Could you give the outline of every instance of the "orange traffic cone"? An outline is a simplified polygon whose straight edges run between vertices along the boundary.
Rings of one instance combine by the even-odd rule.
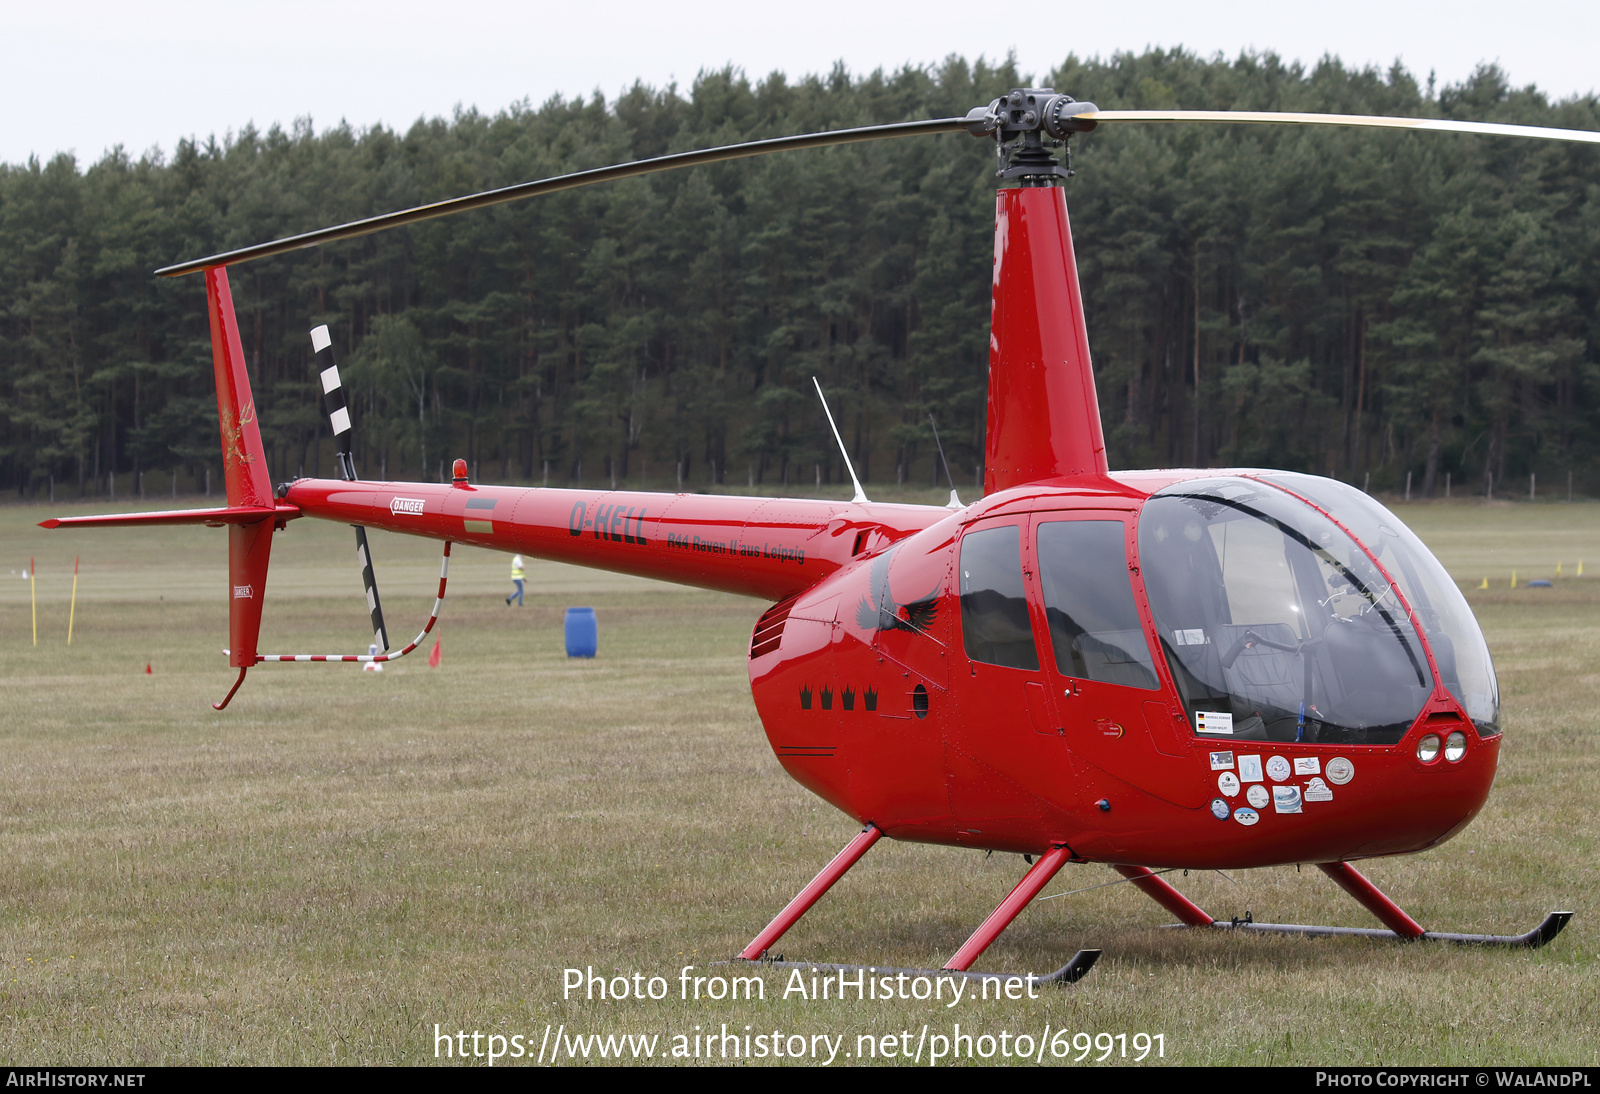
[[[436,640],[435,645],[429,655],[428,660],[428,664],[430,668],[435,668],[439,667],[442,657],[442,638]]]
[[[147,662],[145,673],[147,675],[152,675],[152,670],[151,663]]]

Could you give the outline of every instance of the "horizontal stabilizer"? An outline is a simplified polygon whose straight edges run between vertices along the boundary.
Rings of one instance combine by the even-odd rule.
[[[39,522],[39,526],[48,529],[67,527],[160,526],[167,525],[202,524],[215,527],[227,525],[247,525],[271,518],[278,523],[301,516],[301,510],[296,506],[279,503],[275,507],[239,506],[78,517],[54,518]]]

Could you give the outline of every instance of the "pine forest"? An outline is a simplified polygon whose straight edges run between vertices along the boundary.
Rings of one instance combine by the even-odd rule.
[[[307,330],[328,323],[351,396],[358,468],[365,477],[437,479],[464,456],[478,481],[799,492],[842,480],[844,469],[810,382],[821,380],[859,472],[868,482],[931,485],[942,476],[929,419],[936,422],[959,487],[971,488],[982,462],[995,185],[993,144],[958,134],[780,154],[571,191],[235,267],[230,276],[274,479],[336,474]],[[1455,135],[1253,126],[1113,126],[1075,139],[1068,193],[1111,466],[1273,466],[1329,475],[1373,490],[1490,495],[1600,490],[1600,147]],[[615,99],[560,100],[389,128],[256,128],[135,158],[119,149],[86,167],[68,155],[0,168],[0,488],[24,499],[202,491],[222,470],[202,281],[153,277],[157,266],[446,197],[668,152],[831,128],[962,114],[1026,80],[1014,67],[953,59],[923,69],[752,80],[735,70],[703,73],[689,89],[636,86]],[[1436,87],[1405,71],[1290,66],[1267,54],[1228,59],[1160,51],[1065,63],[1030,80],[1112,108],[1252,109],[1425,116],[1600,130],[1600,99],[1557,102],[1487,66],[1461,86]]]

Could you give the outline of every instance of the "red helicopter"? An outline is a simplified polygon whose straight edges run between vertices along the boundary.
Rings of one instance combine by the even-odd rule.
[[[964,116],[798,136],[659,157],[458,198],[167,267],[161,276],[203,273],[210,319],[228,504],[221,508],[45,520],[44,528],[198,523],[229,528],[230,664],[239,671],[224,708],[253,666],[266,661],[384,661],[410,653],[434,623],[400,652],[359,655],[260,654],[257,640],[274,531],[302,515],[355,525],[376,643],[389,650],[364,528],[435,538],[478,546],[769,599],[748,648],[751,691],[774,754],[792,777],[865,827],[739,955],[757,961],[881,836],[1028,855],[1029,872],[940,971],[962,974],[1067,862],[1106,862],[1188,926],[1540,947],[1559,934],[1572,913],[1558,911],[1523,936],[1427,932],[1356,870],[1351,860],[1422,851],[1453,837],[1480,811],[1493,782],[1502,738],[1497,680],[1485,641],[1465,599],[1438,561],[1397,517],[1364,493],[1331,479],[1268,470],[1109,470],[1062,185],[1071,170],[1052,151],[1101,123],[1203,121],[1375,126],[1599,142],[1599,133],[1432,120],[1245,112],[1105,111],[1049,89],[1020,88]],[[312,333],[343,477],[270,483],[225,267],[237,263],[506,201],[663,170],[788,150],[940,132],[967,132],[996,143],[997,195],[983,500],[949,507],[870,503],[858,484],[853,502],[473,485],[459,459],[451,484],[359,481],[350,457],[350,422],[326,327]],[[1378,918],[1383,930],[1215,920],[1151,868],[1226,869],[1312,862]],[[1075,981],[1095,963],[1090,949],[1044,980]]]

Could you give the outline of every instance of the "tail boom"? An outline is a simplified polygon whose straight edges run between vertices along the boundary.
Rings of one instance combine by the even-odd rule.
[[[776,600],[814,585],[859,554],[917,532],[951,515],[944,507],[710,495],[304,479],[289,485],[284,500],[308,516],[456,542],[701,587]]]

